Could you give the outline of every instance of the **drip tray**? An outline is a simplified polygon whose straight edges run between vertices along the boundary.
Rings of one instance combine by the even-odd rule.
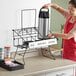
[[[16,61],[12,61],[10,62],[12,63],[7,65],[5,62],[5,61],[0,60],[0,67],[1,67],[9,71],[13,71],[17,70],[24,69],[24,64],[20,63]]]

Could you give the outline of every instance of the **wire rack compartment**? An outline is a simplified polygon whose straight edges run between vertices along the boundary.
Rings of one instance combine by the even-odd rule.
[[[27,28],[17,29],[13,30],[13,45],[16,47],[21,46],[23,48],[28,48],[28,43],[31,42],[39,40],[38,37],[38,30],[37,32],[38,28],[36,27],[29,27],[31,28]]]

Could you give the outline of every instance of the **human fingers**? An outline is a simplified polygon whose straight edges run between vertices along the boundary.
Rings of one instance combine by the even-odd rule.
[[[47,38],[51,38],[51,36],[53,35],[49,34],[45,37]]]

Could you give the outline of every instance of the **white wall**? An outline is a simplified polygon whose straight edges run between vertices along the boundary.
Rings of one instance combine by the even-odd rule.
[[[37,9],[37,17],[38,15],[39,9],[45,4],[51,2],[51,0],[0,0],[0,47],[9,46],[11,47],[11,51],[15,51],[13,45],[12,33],[12,29],[19,28],[21,28],[21,10],[24,9]]]

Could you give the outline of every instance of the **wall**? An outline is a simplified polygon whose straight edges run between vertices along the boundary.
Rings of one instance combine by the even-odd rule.
[[[11,47],[11,51],[15,51],[15,47],[14,49],[13,44],[12,32],[13,34],[12,29],[21,28],[21,10],[24,9],[37,9],[37,15],[39,11],[39,10],[42,6],[43,5],[47,3],[51,2],[51,0],[46,1],[48,0],[31,0],[33,1],[27,0],[0,0],[0,47],[9,46]],[[51,18],[51,28],[52,32],[60,32],[61,26],[60,25],[65,23],[64,17],[56,11],[53,9],[52,8],[52,12],[50,13],[52,13]],[[52,3],[56,3],[63,7],[67,9],[68,4],[68,0],[61,0],[63,1],[59,0],[52,0]],[[61,47],[61,39],[59,39],[58,44],[58,45],[56,46]],[[39,22],[35,23],[38,24],[38,23]]]
[[[15,48],[13,46],[13,42],[12,33],[13,35],[12,29],[21,28],[21,10],[24,9],[37,9],[37,15],[36,15],[38,18],[38,13],[40,8],[46,3],[52,2],[49,0],[0,0],[0,47],[9,46],[11,47],[11,51],[15,51]],[[39,22],[35,23],[38,24],[38,23]]]
[[[61,24],[65,24],[65,19],[64,18],[60,13],[53,9],[51,9],[51,28],[52,32],[56,32],[60,33],[61,31]],[[69,0],[52,0],[52,3],[55,3],[62,7],[66,9],[68,9],[68,4]],[[62,44],[62,39],[58,38],[59,40],[58,41],[58,45],[57,43],[56,47],[61,48]]]

